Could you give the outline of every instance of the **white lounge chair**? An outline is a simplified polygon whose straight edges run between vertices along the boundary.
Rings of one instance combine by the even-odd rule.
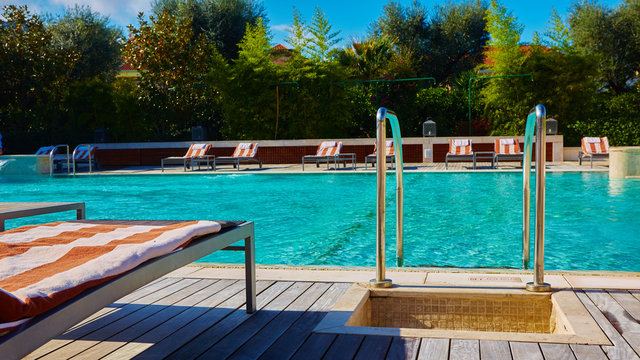
[[[590,158],[590,163],[591,169],[593,166],[593,158],[609,158],[609,145],[607,137],[583,137],[581,143],[581,149],[578,154],[579,158],[579,165],[581,165],[584,158]]]
[[[256,157],[257,153],[258,145],[257,143],[239,143],[236,147],[231,157],[215,157],[213,165],[213,169],[216,170],[216,167],[220,164],[226,164],[231,163],[238,170],[240,170],[240,166],[239,166],[241,162],[255,162],[259,163],[259,167],[262,168],[262,163],[261,159]]]

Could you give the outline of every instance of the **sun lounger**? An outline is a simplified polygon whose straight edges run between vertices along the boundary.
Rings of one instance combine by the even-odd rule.
[[[385,145],[386,151],[386,162],[390,164],[393,168],[395,160],[395,151],[394,144],[393,140],[387,140]],[[372,154],[365,156],[365,169],[370,161],[371,165],[372,163],[372,168],[377,162],[377,148],[374,147],[374,151]],[[376,143],[373,144],[376,145]]]
[[[578,154],[579,160],[579,165],[581,165],[584,158],[589,157],[590,161],[591,169],[593,166],[593,160],[595,157],[600,158],[609,158],[609,145],[607,137],[583,137],[581,143],[581,149]]]
[[[448,165],[449,159],[458,160],[469,160],[475,162],[474,154],[472,148],[472,139],[449,139],[449,151],[446,155],[445,160],[445,168],[448,169]]]
[[[518,140],[514,138],[508,139],[496,139],[494,143],[494,156],[495,166],[498,167],[500,159],[507,160],[519,160],[522,167],[523,161],[523,154],[520,148]]]
[[[0,354],[3,359],[19,359],[85,318],[138,288],[170,272],[215,251],[225,249],[245,251],[246,284],[246,306],[249,313],[256,311],[254,236],[253,222],[175,221],[112,221],[80,220],[17,228],[0,233],[0,258],[4,265],[0,271],[0,330],[9,332],[0,335]],[[245,246],[230,246],[243,239]]]
[[[203,162],[207,164],[207,168],[213,163],[214,155],[207,155],[207,154],[211,147],[211,144],[192,144],[185,155],[181,157],[169,157],[161,159],[161,168],[163,172],[165,164],[182,164],[185,172],[190,165],[193,170],[193,164],[198,164],[198,168],[200,171],[200,164]]]
[[[304,166],[305,162],[315,162],[317,167],[319,167],[319,161],[326,161],[327,165],[327,169],[329,169],[329,164],[330,160],[333,160],[335,168],[337,169],[338,158],[342,147],[342,142],[330,141],[326,141],[321,143],[318,147],[315,155],[307,155],[302,158],[302,169],[304,172]]]
[[[89,172],[91,172],[93,167],[97,169],[99,165],[96,160],[95,156],[95,152],[98,147],[93,145],[85,144],[80,144],[75,148],[71,157],[73,162],[73,173],[76,174],[76,164],[88,163],[89,168]]]
[[[68,145],[58,145],[54,146],[52,145],[50,146],[44,146],[39,148],[35,153],[35,155],[42,156],[48,156],[51,162],[50,167],[52,173],[55,167],[55,171],[60,171],[65,163],[69,172],[70,170],[70,163],[69,149]],[[62,148],[66,149],[66,154],[60,152]]]
[[[256,157],[258,147],[258,143],[239,143],[236,147],[231,157],[215,157],[213,165],[213,169],[216,170],[216,167],[220,164],[225,164],[231,163],[237,170],[241,170],[239,166],[240,162],[255,162],[259,163],[259,167],[262,168],[262,163],[261,159]]]

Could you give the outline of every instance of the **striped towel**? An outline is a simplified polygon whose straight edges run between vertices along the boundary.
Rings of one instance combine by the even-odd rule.
[[[391,156],[395,155],[394,144],[393,140],[387,140],[385,146],[386,144],[386,156]],[[368,156],[375,156],[377,153],[377,142],[374,142],[374,152]]]
[[[167,254],[186,245],[196,237],[221,231],[221,224],[213,221],[194,221],[172,222],[168,225],[145,225],[153,222],[140,223],[121,221],[86,221],[58,222],[41,225],[25,226],[0,233],[0,333],[15,327],[32,317],[49,310],[75,296],[85,289],[96,286],[128,271],[153,258]]]
[[[257,151],[258,144],[256,143],[239,143],[236,148],[232,156],[233,157],[253,157],[256,155]]]
[[[86,160],[88,161],[90,157],[93,158],[95,157],[95,151],[98,147],[89,145],[90,146],[79,146],[74,150],[75,156],[75,160]]]
[[[582,139],[582,149],[583,153],[588,154],[607,154],[609,151],[609,145],[607,137],[598,138],[596,137],[586,137]]]
[[[36,151],[35,155],[46,155],[48,156],[53,151],[55,147],[53,146],[43,146],[45,147],[41,147]]]
[[[316,156],[334,156],[339,154],[342,146],[342,142],[335,143],[337,142],[334,141],[325,141],[320,144],[317,151]]]
[[[450,139],[450,145],[448,154],[455,155],[473,155],[472,147],[471,143],[472,145],[471,139]]]
[[[198,157],[206,155],[209,150],[211,146],[211,144],[192,144],[188,150],[185,156],[184,155],[185,158]]]
[[[494,150],[495,154],[508,155],[516,155],[521,154],[519,143],[517,139],[496,139],[494,143]]]

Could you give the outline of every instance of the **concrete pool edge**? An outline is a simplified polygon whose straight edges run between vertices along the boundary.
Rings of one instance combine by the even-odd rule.
[[[552,293],[530,293],[520,289],[478,288],[393,285],[394,287],[386,289],[369,289],[366,284],[354,283],[314,329],[314,333],[416,337],[516,341],[598,345],[611,345],[610,341],[571,289],[554,289]],[[448,295],[464,299],[496,297],[504,298],[521,297],[521,305],[525,305],[526,298],[537,298],[544,301],[547,296],[553,304],[549,322],[554,324],[551,333],[525,332],[482,331],[443,329],[429,329],[410,327],[382,327],[370,326],[373,317],[369,298],[415,298],[436,297],[441,303]]]

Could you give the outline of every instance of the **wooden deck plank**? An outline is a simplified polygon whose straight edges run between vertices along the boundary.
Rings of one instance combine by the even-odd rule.
[[[235,351],[228,359],[257,359],[262,354],[285,332],[290,328],[295,321],[299,318],[327,291],[331,284],[327,283],[314,283],[302,294],[266,325]]]
[[[148,295],[139,299],[135,304],[128,304],[121,308],[126,311],[131,307],[136,309],[125,316],[113,321],[108,316],[100,318],[87,325],[92,325],[96,324],[97,329],[88,333],[84,328],[79,328],[62,335],[63,338],[73,338],[73,341],[43,357],[43,359],[54,359],[69,358],[76,355],[103,340],[123,330],[160,310],[163,307],[153,306],[157,302],[165,302],[172,298],[183,289],[198,281],[194,279],[182,279],[175,283],[151,293]],[[78,336],[81,332],[85,335]]]
[[[390,336],[366,336],[360,347],[355,355],[354,360],[384,360],[391,344],[394,338]]]
[[[172,318],[185,311],[204,299],[208,296],[212,295],[221,288],[211,286],[216,280],[202,279],[183,290],[191,292],[191,294],[184,298],[172,304],[166,305],[159,311],[152,316],[145,319],[102,341],[81,354],[82,357],[94,359],[102,358],[113,352]]]
[[[420,338],[408,338],[394,337],[386,357],[386,360],[412,360],[417,358],[420,342]]]
[[[503,341],[481,340],[480,343],[480,358],[483,360],[503,360],[512,359],[511,352],[508,341]]]
[[[266,359],[286,359],[292,357],[310,335],[312,331],[342,295],[352,285],[348,283],[333,283],[329,289],[284,333],[262,354],[261,358]]]
[[[234,283],[217,294],[195,307],[190,309],[184,314],[185,318],[179,318],[180,323],[185,322],[186,324],[181,327],[176,326],[170,335],[159,341],[149,338],[144,337],[140,340],[154,342],[153,346],[147,348],[133,357],[136,359],[159,359],[174,352],[187,344],[193,339],[208,331],[213,326],[230,314],[244,305],[246,300],[244,289],[245,285],[244,281],[234,282]],[[268,291],[274,283],[273,281],[257,281],[256,286],[258,304],[263,305],[278,294],[281,289],[277,287]],[[171,327],[174,323],[170,320],[166,326]]]
[[[538,343],[518,342],[510,342],[511,351],[513,360],[544,360],[543,355]]]
[[[594,345],[571,344],[570,346],[577,360],[608,360],[608,358],[603,351],[600,346]]]
[[[225,308],[217,307],[216,310],[222,311],[224,315],[222,319],[214,324],[209,323],[205,330],[187,343],[175,352],[166,357],[170,359],[192,359],[197,357],[207,350],[248,319],[257,314],[294,284],[293,282],[278,281],[258,295],[257,299],[258,307],[258,311],[252,314],[248,314],[244,311],[236,308]]]
[[[544,356],[545,360],[576,360],[576,359],[569,345],[567,344],[539,343],[540,347]]]
[[[95,313],[68,330],[63,334],[53,339],[31,353],[24,358],[30,360],[38,358],[58,349],[78,338],[99,328],[99,326],[104,326],[109,323],[117,320],[138,309],[143,305],[125,307],[129,302],[138,300],[162,288],[175,283],[181,279],[177,279],[161,278],[145,286],[118,300],[119,302],[104,308]],[[109,319],[103,319],[99,322],[95,320],[109,316]],[[74,335],[70,336],[68,333],[73,331]]]
[[[636,355],[631,347],[609,321],[601,311],[583,291],[575,291],[575,293],[609,339],[613,345],[609,346],[604,345],[601,347],[609,359],[618,359],[623,360],[638,359],[638,356]]]
[[[340,360],[342,359],[349,360],[353,359],[364,339],[364,336],[360,335],[338,335],[337,337],[326,353],[323,359],[334,360]]]
[[[636,323],[640,323],[640,301],[632,295],[629,291],[623,290],[609,290],[607,291],[635,321]]]
[[[246,342],[284,311],[291,306],[311,287],[312,283],[308,282],[296,282],[284,292],[263,308],[227,334],[219,341],[200,355],[199,358],[210,359],[225,359],[229,357],[236,351]]]
[[[617,331],[626,341],[636,353],[640,353],[640,323],[631,318],[629,314],[625,310],[611,295],[604,290],[584,290],[585,294],[590,298],[600,311],[609,321]]]
[[[315,360],[322,359],[331,345],[338,336],[334,334],[312,333],[294,355],[291,359],[294,360]],[[280,358],[274,357],[265,357],[264,360],[271,359],[277,360]]]
[[[450,359],[469,360],[480,360],[479,345],[479,340],[468,340],[452,339],[450,347]]]
[[[445,360],[449,359],[450,339],[432,338],[422,338],[418,358],[420,360]]]

